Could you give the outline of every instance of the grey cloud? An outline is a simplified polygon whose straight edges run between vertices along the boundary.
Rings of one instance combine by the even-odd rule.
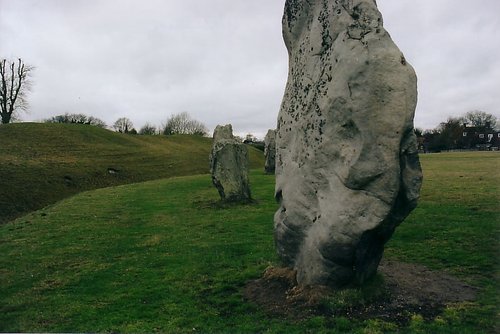
[[[138,127],[147,122],[159,124],[171,114],[186,111],[212,128],[218,123],[232,123],[236,133],[265,133],[268,128],[274,127],[286,80],[287,70],[287,54],[281,38],[281,18],[284,1],[270,0],[106,0],[0,0],[0,57],[21,57],[37,67],[31,97],[31,114],[22,116],[26,120],[39,119],[66,112],[83,112],[101,118],[110,124],[119,117],[130,117]],[[500,3],[496,0],[481,0],[459,4],[452,0],[378,0],[387,29],[415,68],[419,77],[419,102],[416,115],[416,126],[432,128],[449,116],[456,116],[474,108],[497,114],[500,97],[497,93],[500,74],[499,45],[491,41],[500,28],[496,15],[500,10]]]
[[[385,26],[415,68],[419,79],[419,102],[417,108],[415,124],[423,128],[433,128],[450,116],[455,117],[473,109],[480,109],[500,116],[498,108],[500,98],[496,94],[500,80],[499,70],[500,60],[496,55],[500,50],[499,43],[493,43],[491,38],[500,30],[500,22],[497,17],[500,7],[500,3],[495,0],[481,0],[473,2],[458,2],[451,0],[429,1],[393,0],[379,0],[378,4],[385,18]]]

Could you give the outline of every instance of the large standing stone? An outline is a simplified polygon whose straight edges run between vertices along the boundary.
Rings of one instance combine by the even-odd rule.
[[[276,197],[281,206],[275,215],[275,240],[278,252],[284,264],[297,270],[297,279],[300,284],[321,284],[340,286],[351,283],[361,283],[375,273],[382,256],[384,246],[396,228],[417,204],[422,177],[413,127],[413,120],[417,97],[415,73],[383,27],[382,18],[374,0],[286,0],[283,22],[283,33],[289,56],[289,70],[287,86],[278,119],[277,139]]]
[[[218,125],[214,131],[213,138],[213,144],[210,159],[210,167],[212,178],[212,182],[217,189],[220,195],[222,200],[231,201],[245,201],[251,199],[248,177],[249,164],[247,147],[233,137],[232,126],[229,124],[224,126]]]
[[[273,174],[275,173],[275,166],[276,162],[275,158],[276,154],[276,143],[275,139],[276,135],[276,130],[269,129],[265,137],[264,144],[265,167],[264,168],[266,173]]]

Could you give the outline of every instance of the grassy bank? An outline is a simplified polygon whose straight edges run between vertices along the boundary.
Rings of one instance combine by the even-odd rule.
[[[217,205],[218,196],[207,175],[183,177],[96,190],[77,195],[0,227],[0,331],[115,332],[202,332],[379,333],[383,332],[438,333],[492,333],[497,319],[498,292],[499,180],[498,171],[500,155],[492,153],[422,155],[425,179],[420,205],[397,231],[387,248],[387,257],[426,265],[434,269],[446,271],[479,288],[479,296],[476,302],[450,306],[433,322],[424,322],[416,312],[409,326],[401,328],[394,324],[377,320],[353,321],[343,318],[314,317],[299,321],[270,316],[242,299],[242,288],[248,280],[259,277],[265,268],[276,261],[272,238],[272,217],[276,207],[273,197],[274,178],[255,170],[250,177],[255,204],[226,206]]]
[[[63,124],[17,123],[0,126],[0,224],[20,215],[40,208],[81,191],[160,178],[208,173],[209,164],[208,158],[211,147],[211,138],[185,135],[167,136],[136,136],[123,134],[87,125]],[[263,153],[249,146],[252,168],[263,167]]]

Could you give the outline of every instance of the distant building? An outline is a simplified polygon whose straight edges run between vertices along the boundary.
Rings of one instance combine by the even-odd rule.
[[[500,132],[494,130],[488,122],[485,126],[470,126],[466,124],[463,125],[462,137],[458,141],[459,147],[463,149],[480,150],[499,150],[500,144]]]

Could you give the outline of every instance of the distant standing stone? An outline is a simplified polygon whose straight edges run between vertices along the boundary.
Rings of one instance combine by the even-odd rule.
[[[276,130],[269,129],[265,137],[264,144],[265,168],[264,168],[266,173],[273,174],[275,173],[275,166],[276,162],[275,158],[276,154],[276,143],[275,139],[276,135]]]
[[[382,18],[374,0],[286,0],[283,22],[283,33],[289,56],[288,80],[278,119],[276,143],[276,197],[281,205],[275,215],[275,241],[278,253],[285,265],[296,269],[299,284],[321,284],[339,287],[351,283],[361,283],[375,274],[385,246],[395,229],[416,206],[422,179],[413,126],[413,118],[417,100],[416,75],[383,26]]]
[[[214,139],[210,158],[210,168],[213,184],[217,189],[222,200],[229,201],[246,201],[251,199],[248,175],[249,168],[248,151],[247,147],[242,143],[235,139],[233,135],[232,126],[229,124],[224,126],[218,125],[214,131],[213,138]]]

